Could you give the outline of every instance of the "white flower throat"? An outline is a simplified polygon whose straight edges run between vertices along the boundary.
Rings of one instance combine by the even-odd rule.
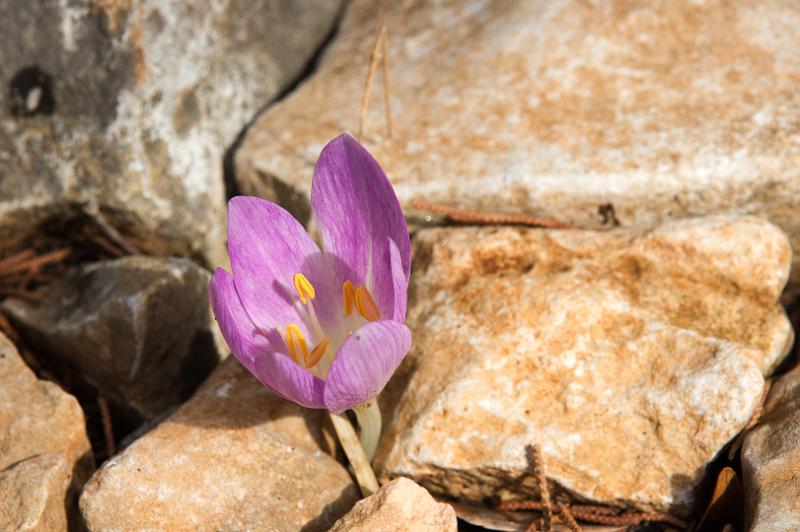
[[[349,280],[342,284],[342,314],[335,327],[326,331],[322,326],[317,316],[313,302],[317,294],[310,281],[301,273],[296,273],[293,277],[293,284],[298,297],[295,306],[309,333],[311,342],[308,342],[300,327],[295,323],[286,324],[285,332],[278,329],[288,349],[288,353],[294,362],[321,378],[326,376],[335,356],[345,339],[355,330],[367,323],[380,320],[381,316],[379,308],[366,286],[362,285],[357,287]],[[315,346],[309,351],[309,345]]]

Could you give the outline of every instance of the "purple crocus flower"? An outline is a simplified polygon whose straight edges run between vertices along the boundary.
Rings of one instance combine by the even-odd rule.
[[[313,212],[323,245],[321,250],[298,221],[278,205],[255,197],[239,196],[230,200],[228,210],[228,243],[233,275],[218,267],[209,284],[211,305],[225,340],[238,360],[266,386],[280,396],[310,408],[322,408],[338,413],[369,401],[381,391],[410,348],[411,333],[404,324],[410,268],[410,239],[398,199],[380,166],[357,141],[345,133],[324,147],[314,172],[311,196]]]

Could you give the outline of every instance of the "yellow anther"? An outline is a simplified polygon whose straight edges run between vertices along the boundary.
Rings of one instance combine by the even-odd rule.
[[[296,324],[293,323],[286,326],[286,341],[291,357],[296,363],[300,365],[307,360],[309,355],[306,341],[302,332]],[[302,359],[297,355],[302,354]]]
[[[347,316],[351,314],[355,305],[356,289],[352,282],[346,281],[343,285],[344,314]]]
[[[315,289],[308,279],[301,273],[296,273],[293,278],[294,285],[302,303],[307,304],[308,300],[313,300],[315,297]]]
[[[324,338],[321,342],[314,347],[309,356],[306,360],[306,367],[311,368],[318,364],[319,362],[325,354],[330,342],[328,338]]]
[[[362,316],[369,321],[376,321],[381,319],[380,311],[375,301],[365,286],[361,284],[356,291],[355,298],[356,307]]]

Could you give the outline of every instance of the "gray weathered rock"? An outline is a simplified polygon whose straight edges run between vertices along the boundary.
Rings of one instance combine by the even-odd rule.
[[[387,423],[374,464],[383,477],[409,476],[435,494],[481,502],[487,497],[528,498],[536,491],[529,473],[528,445],[540,444],[548,475],[557,491],[606,504],[687,514],[706,465],[749,420],[762,394],[763,378],[784,356],[792,340],[791,326],[777,301],[788,274],[791,251],[785,237],[776,227],[760,219],[722,217],[669,223],[649,232],[613,231],[548,231],[521,227],[425,229],[416,235],[408,323],[414,334],[414,348],[387,388],[382,402]]]
[[[90,530],[154,529],[159,530],[325,530],[352,507],[359,495],[346,470],[326,453],[332,446],[326,413],[306,409],[273,396],[231,356],[220,365],[195,396],[161,424],[104,464],[86,486],[80,499],[81,511]]]
[[[65,521],[76,517],[76,494],[94,469],[83,413],[77,401],[54,383],[38,380],[6,337],[0,334],[0,530],[19,530],[40,529],[63,530]]]
[[[144,417],[151,418],[187,399],[227,351],[220,352],[215,345],[207,292],[209,273],[186,259],[137,256],[82,266],[64,279],[39,289],[41,303],[7,299],[3,306],[20,330],[39,352],[67,361],[74,366],[107,397],[129,406]]]
[[[190,255],[216,265],[224,262],[225,198],[222,172],[224,150],[256,113],[299,75],[333,26],[341,3],[337,0],[226,0],[202,6],[178,0],[32,2],[4,1],[0,7],[0,83],[0,176],[0,235],[32,230],[46,218],[64,219],[83,205],[100,208],[112,222],[142,240],[152,253]]]
[[[387,15],[394,136],[386,136],[380,67],[376,77],[363,141],[388,173],[404,206],[414,197],[462,208],[550,215],[586,228],[620,225],[652,227],[666,219],[718,213],[759,214],[786,230],[796,251],[800,248],[800,218],[796,212],[800,191],[800,146],[796,125],[800,119],[800,93],[796,90],[800,69],[800,4],[778,0],[585,2],[577,0],[538,0],[511,2],[405,0],[392,3]],[[286,99],[265,111],[250,129],[236,157],[236,179],[242,190],[286,201],[300,214],[306,211],[312,166],[324,144],[344,130],[356,131],[369,58],[379,21],[380,5],[370,0],[355,0],[348,9],[339,32],[316,73]],[[796,253],[795,278],[800,281],[800,253]]]
[[[378,492],[358,502],[351,511],[334,524],[329,532],[391,532],[402,530],[421,532],[457,532],[456,512],[448,504],[436,502],[427,491],[409,479],[401,477],[381,487]]]
[[[742,461],[746,508],[746,526],[753,531],[796,531],[800,520],[800,366],[779,378],[771,389],[760,424],[746,436],[742,451]]]
[[[35,530],[40,531],[67,531],[68,523],[65,500],[72,477],[71,465],[61,453],[40,454],[20,461],[0,472],[0,529],[7,531]]]

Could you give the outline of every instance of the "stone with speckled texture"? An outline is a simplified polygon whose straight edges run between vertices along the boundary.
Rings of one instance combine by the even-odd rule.
[[[58,231],[65,220],[96,210],[150,254],[190,256],[211,266],[225,262],[225,188],[223,170],[225,152],[255,113],[292,83],[302,72],[335,23],[341,4],[339,0],[224,0],[201,4],[179,0],[157,0],[34,2],[12,0],[0,3],[0,144],[0,239],[37,229]]]
[[[216,370],[195,396],[157,427],[137,440],[121,453],[105,463],[86,485],[80,500],[81,512],[90,530],[156,529],[161,530],[325,530],[350,509],[358,498],[358,491],[344,467],[326,453],[334,448],[325,411],[306,409],[272,395],[233,358],[229,356]]]
[[[607,504],[687,514],[707,462],[746,425],[762,394],[764,376],[785,356],[794,335],[778,299],[788,275],[791,251],[785,236],[774,226],[756,218],[715,217],[669,223],[650,231],[619,230],[600,232],[503,227],[427,229],[415,236],[408,323],[414,334],[414,347],[382,395],[386,425],[374,465],[383,477],[409,476],[435,494],[481,502],[487,497],[528,498],[535,492],[526,454],[527,445],[539,443],[554,491]]]
[[[387,14],[393,137],[389,139],[384,121],[381,67],[377,71],[362,141],[386,170],[405,208],[414,197],[461,208],[547,215],[587,228],[621,226],[652,227],[664,220],[719,213],[755,214],[767,217],[788,233],[795,250],[800,249],[800,216],[796,215],[800,190],[800,31],[800,4],[778,0],[677,0],[609,2],[570,0],[509,2],[404,0],[393,3]],[[312,167],[323,145],[342,131],[356,132],[370,54],[379,21],[380,5],[370,0],[357,0],[350,5],[341,27],[315,74],[286,99],[265,111],[249,130],[236,157],[236,179],[242,191],[276,199],[306,215]],[[800,258],[795,263],[795,282],[800,281]]]

